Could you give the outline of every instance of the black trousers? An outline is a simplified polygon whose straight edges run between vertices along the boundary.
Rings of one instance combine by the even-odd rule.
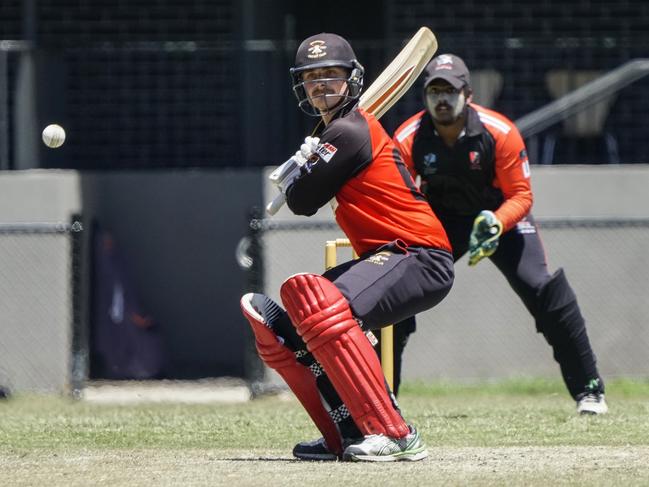
[[[569,392],[574,398],[578,398],[588,384],[595,380],[597,389],[603,392],[604,386],[596,366],[596,360],[587,335],[584,322],[575,297],[562,271],[551,275],[548,270],[545,252],[533,215],[529,215],[513,228],[501,236],[498,249],[490,258],[506,279],[536,321],[537,331],[542,333],[553,349],[555,359],[559,364],[563,378]],[[469,239],[474,217],[446,217],[441,219],[453,248],[454,261],[460,259],[468,250]],[[407,338],[395,340],[395,371],[398,360],[400,370],[402,348],[397,353],[397,343],[405,345]],[[411,319],[399,325],[403,331],[414,330],[415,326]]]
[[[453,260],[451,254],[443,250],[418,247],[406,247],[401,241],[394,241],[357,259],[338,265],[322,275],[332,281],[348,301],[355,317],[360,321],[363,330],[374,330],[400,321],[431,308],[438,304],[450,291],[454,277]]]

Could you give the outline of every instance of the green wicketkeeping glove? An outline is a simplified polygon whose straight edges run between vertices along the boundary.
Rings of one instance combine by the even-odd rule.
[[[474,221],[470,237],[469,248],[469,265],[474,266],[482,259],[491,255],[496,251],[499,243],[499,237],[502,233],[503,226],[493,212],[483,209]]]

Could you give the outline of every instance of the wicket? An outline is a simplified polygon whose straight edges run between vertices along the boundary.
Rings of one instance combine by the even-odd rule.
[[[381,328],[381,364],[383,373],[391,391],[394,385],[394,364],[393,325]],[[351,247],[350,241],[345,238],[336,238],[338,239],[326,241],[325,248],[325,270],[328,270],[337,265],[337,249],[340,247]],[[353,258],[358,258],[356,254],[352,249],[352,254]]]

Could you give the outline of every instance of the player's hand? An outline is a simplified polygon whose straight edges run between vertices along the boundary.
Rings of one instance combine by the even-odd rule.
[[[304,139],[304,143],[300,146],[300,151],[305,159],[308,160],[315,154],[320,141],[320,137],[314,137],[308,136]]]
[[[299,150],[288,160],[272,172],[269,177],[270,181],[274,183],[284,195],[286,190],[300,174],[300,168],[314,155],[320,140],[318,137],[313,137],[307,136]]]
[[[469,249],[469,265],[474,266],[481,260],[486,257],[491,256],[497,249],[499,242],[499,238],[502,233],[503,228],[502,224],[492,211],[484,210],[475,218],[470,236]]]
[[[298,150],[293,156],[273,171],[269,176],[269,180],[278,187],[281,193],[285,194],[286,190],[300,174],[300,168],[305,164],[307,160],[303,155],[301,150]]]
[[[320,139],[317,137],[312,137],[308,136],[293,157],[289,159],[273,171],[269,176],[269,180],[278,187],[280,194],[275,197],[266,207],[267,212],[272,216],[282,207],[285,202],[285,195],[288,188],[300,174],[300,169],[316,152]]]

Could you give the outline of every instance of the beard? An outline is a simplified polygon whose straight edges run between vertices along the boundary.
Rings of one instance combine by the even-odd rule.
[[[435,99],[430,96],[426,96],[426,105],[429,113],[434,120],[441,125],[451,125],[457,121],[462,115],[466,106],[467,101],[463,91],[456,95],[440,97],[442,99]]]

